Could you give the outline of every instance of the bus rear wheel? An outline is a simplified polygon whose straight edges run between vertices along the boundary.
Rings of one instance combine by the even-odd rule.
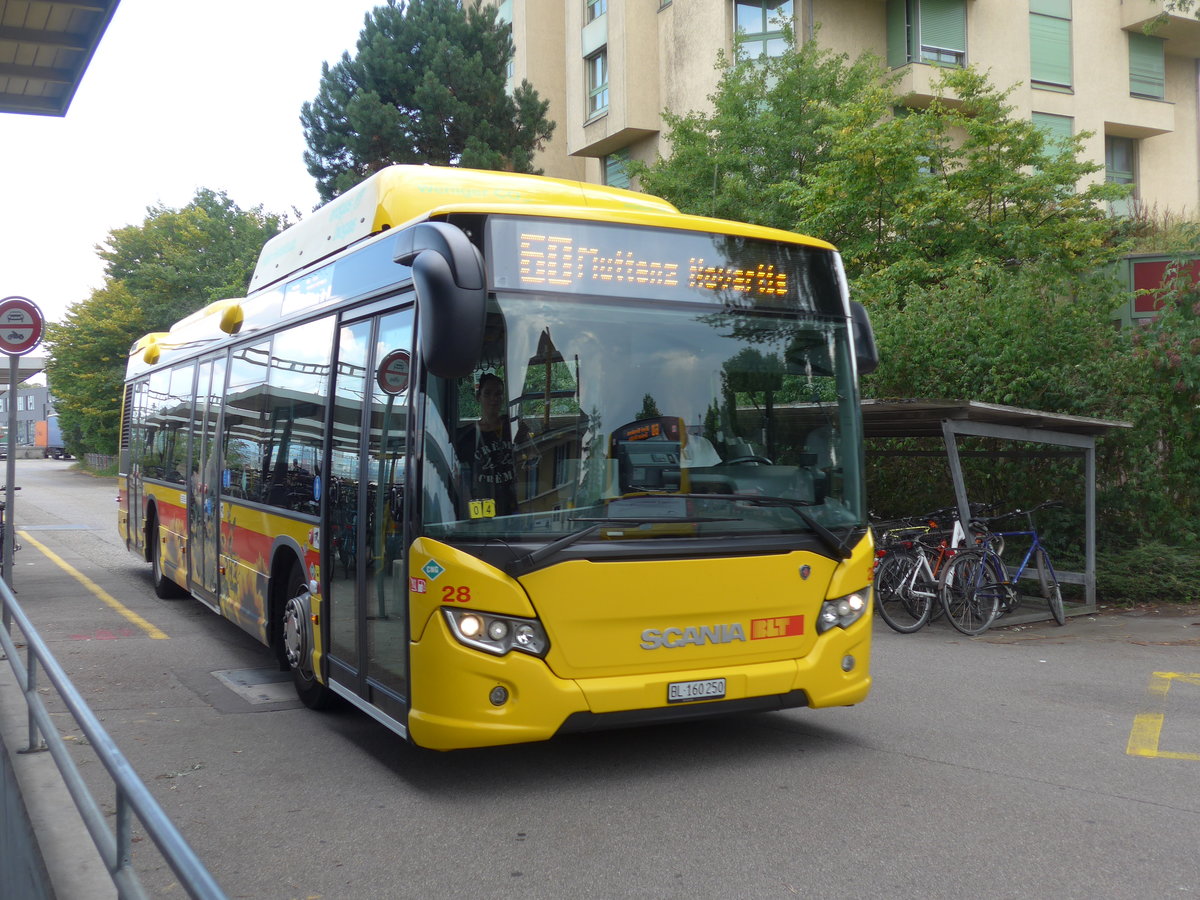
[[[318,680],[312,665],[312,623],[309,604],[309,594],[300,568],[294,564],[289,574],[282,615],[282,639],[284,656],[292,674],[296,692],[305,706],[314,709],[326,709],[333,703],[335,696],[329,688]]]

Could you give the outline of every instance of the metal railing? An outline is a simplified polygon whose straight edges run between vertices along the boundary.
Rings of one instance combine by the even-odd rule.
[[[227,900],[224,893],[137,775],[46,646],[4,582],[0,580],[0,646],[10,662],[25,699],[28,712],[28,746],[19,752],[49,750],[122,900],[141,900],[149,897],[132,866],[132,827],[135,816],[189,896],[201,900]],[[38,691],[38,671],[46,674],[112,779],[116,790],[115,828],[110,829],[103,811],[83,780]],[[15,621],[26,643],[26,661],[22,664],[10,625]]]

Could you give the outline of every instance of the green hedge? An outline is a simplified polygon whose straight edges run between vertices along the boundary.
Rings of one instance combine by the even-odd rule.
[[[1172,546],[1156,542],[1145,542],[1122,549],[1099,552],[1097,558],[1097,601],[1104,604],[1129,605],[1140,603],[1200,603],[1200,584],[1195,576],[1200,569],[1200,550]]]

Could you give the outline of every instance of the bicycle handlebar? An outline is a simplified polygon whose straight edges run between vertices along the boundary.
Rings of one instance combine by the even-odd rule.
[[[972,528],[978,527],[987,530],[991,523],[1022,515],[1030,516],[1035,512],[1042,509],[1057,508],[1062,508],[1066,505],[1060,500],[1048,500],[1026,509],[1018,508],[1006,513],[993,516],[974,519],[970,523]]]

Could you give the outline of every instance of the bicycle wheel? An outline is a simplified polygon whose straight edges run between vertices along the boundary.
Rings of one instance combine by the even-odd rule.
[[[1035,553],[1035,560],[1038,570],[1042,596],[1047,600],[1052,616],[1058,625],[1065,625],[1065,613],[1060,586],[1049,559],[1049,554],[1040,546]]]
[[[909,589],[919,562],[917,555],[909,550],[894,550],[887,553],[878,564],[875,575],[875,593],[876,607],[885,623],[894,630],[901,633],[913,633],[925,625],[929,618],[932,605],[930,598],[914,595]]]
[[[995,556],[985,551],[968,551],[959,552],[946,569],[941,583],[940,596],[943,607],[953,627],[961,633],[972,636],[983,633],[996,617],[1000,599],[1005,589],[999,561]]]

